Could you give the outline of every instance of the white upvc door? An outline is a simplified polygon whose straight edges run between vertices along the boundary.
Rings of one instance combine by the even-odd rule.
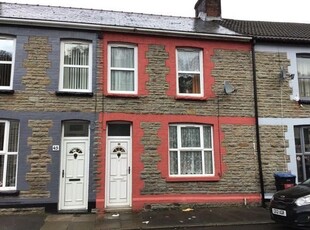
[[[132,189],[131,178],[131,138],[119,137],[117,138],[108,138],[107,147],[107,154],[106,189],[106,208],[127,208],[131,207],[131,193]]]
[[[89,166],[88,168],[89,156],[89,142],[88,138],[74,138],[63,138],[62,158],[61,162],[60,183],[60,189],[59,210],[88,210],[88,174]]]

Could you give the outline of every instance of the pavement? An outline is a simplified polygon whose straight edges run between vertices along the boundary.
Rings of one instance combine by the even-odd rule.
[[[143,229],[187,229],[193,227],[229,226],[240,225],[253,225],[274,223],[271,219],[267,208],[250,206],[234,207],[199,208],[195,209],[191,208],[175,209],[164,209],[149,211],[132,212],[132,211],[107,212],[102,215],[96,214],[55,214],[47,213],[43,214],[21,215],[0,215],[0,230],[22,230],[26,229],[37,230],[104,230],[122,229],[124,230]]]

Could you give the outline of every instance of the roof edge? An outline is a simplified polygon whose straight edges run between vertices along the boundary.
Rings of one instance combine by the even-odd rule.
[[[22,19],[0,18],[0,23],[11,25],[35,26],[42,27],[64,28],[75,29],[90,30],[99,31],[103,31],[103,30],[112,32],[128,32],[135,33],[148,34],[176,36],[191,37],[195,37],[213,39],[231,40],[238,41],[247,41],[252,40],[252,36],[236,35],[215,34],[205,33],[184,32],[180,31],[168,30],[153,29],[137,27],[127,27],[108,25],[104,25],[84,23],[57,22],[53,21],[36,20],[26,19],[28,20]]]

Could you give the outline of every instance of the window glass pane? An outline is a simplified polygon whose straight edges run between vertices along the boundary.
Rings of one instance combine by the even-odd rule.
[[[89,127],[89,123],[87,122],[79,121],[76,121],[72,122],[65,122],[64,125],[64,136],[67,137],[88,137]]]
[[[204,155],[205,159],[205,173],[208,174],[213,174],[213,168],[212,153],[211,151],[206,151],[204,152],[205,156]]]
[[[10,64],[0,64],[0,86],[10,86],[11,73],[11,69],[12,65]]]
[[[132,125],[128,124],[108,124],[108,136],[130,136],[130,126]]]
[[[304,145],[305,151],[306,152],[310,152],[310,132],[309,128],[305,128],[303,129],[304,137],[304,141],[305,147]]]
[[[0,39],[0,61],[12,61],[14,48],[14,41],[12,40]]]
[[[298,54],[297,57],[297,63],[298,79],[300,96],[303,97],[309,97],[310,95],[310,55],[304,54]]]
[[[294,127],[295,144],[295,149],[296,153],[302,153],[301,144],[300,131],[300,127]]]
[[[9,139],[8,148],[8,152],[17,152],[18,144],[19,125],[19,122],[15,121],[11,121],[10,124]]]
[[[306,155],[305,158],[305,175],[306,173],[304,180],[309,179],[310,177],[310,155]]]
[[[200,76],[201,75],[197,74],[179,73],[179,93],[196,93],[194,94],[200,93]]]
[[[89,45],[87,44],[73,44],[65,43],[64,48],[64,64],[69,65],[88,65],[89,63]]]
[[[118,91],[134,91],[134,71],[124,71],[112,70],[111,73],[111,90]]]
[[[63,86],[63,88],[68,89],[88,89],[88,68],[70,67],[64,67]]]
[[[199,72],[200,70],[199,51],[197,50],[179,50],[178,53],[178,70],[181,71],[190,71]]]
[[[0,151],[3,151],[4,149],[4,142],[5,128],[5,123],[0,123]]]
[[[181,174],[202,174],[202,155],[200,151],[181,151],[180,155],[181,159]]]
[[[3,173],[4,167],[4,155],[0,155],[0,188],[4,186],[3,181],[4,181],[3,178],[4,180],[3,175],[4,171]]]
[[[203,130],[204,144],[204,148],[212,148],[212,144],[211,139],[212,141],[211,134],[211,127],[209,126],[203,126]]]
[[[199,147],[201,146],[200,141],[200,128],[198,127],[181,127],[181,143],[182,147]]]
[[[177,151],[170,151],[170,174],[173,175],[177,175],[178,173],[178,156]]]
[[[177,148],[177,127],[175,126],[170,126],[169,129],[169,147],[172,148]]]
[[[131,68],[134,68],[134,50],[133,48],[123,47],[112,47],[111,50],[111,67]]]
[[[8,155],[7,164],[6,181],[6,185],[7,187],[11,187],[15,186],[16,176],[16,167],[17,155]]]

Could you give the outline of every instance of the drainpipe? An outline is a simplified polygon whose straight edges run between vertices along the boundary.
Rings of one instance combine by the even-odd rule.
[[[265,199],[264,182],[262,164],[261,156],[260,139],[259,125],[258,114],[258,106],[257,87],[257,83],[256,68],[255,49],[256,40],[253,37],[252,44],[252,64],[253,78],[254,98],[254,105],[255,117],[256,133],[256,137],[257,155],[258,161],[259,175],[261,194],[261,201],[262,207],[266,208]]]

